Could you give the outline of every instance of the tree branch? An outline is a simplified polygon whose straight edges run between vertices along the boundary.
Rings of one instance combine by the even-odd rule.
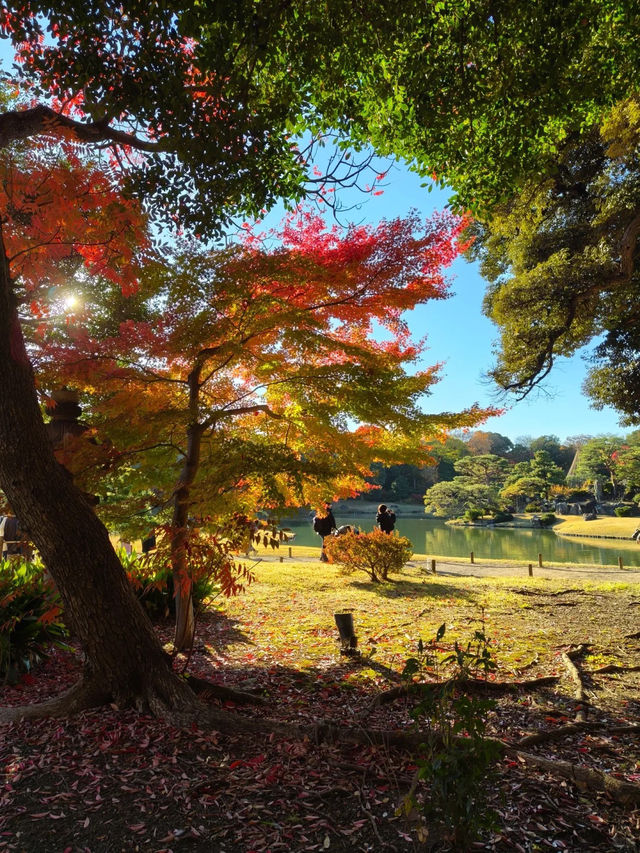
[[[17,111],[10,111],[0,114],[0,148],[4,148],[18,140],[45,133],[58,133],[63,130],[70,131],[78,141],[95,144],[101,142],[131,147],[144,152],[160,152],[167,149],[160,143],[142,139],[132,134],[117,130],[102,122],[83,123],[67,117],[44,105],[39,105],[29,109]]]

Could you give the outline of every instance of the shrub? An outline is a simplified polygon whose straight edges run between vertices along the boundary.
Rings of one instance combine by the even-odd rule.
[[[445,632],[444,623],[428,643],[418,642],[418,655],[406,661],[403,675],[409,692],[419,699],[410,714],[426,737],[416,761],[418,769],[417,776],[429,784],[429,793],[422,807],[430,827],[441,826],[455,850],[469,850],[482,830],[496,827],[497,815],[487,804],[501,751],[498,744],[486,736],[487,716],[496,706],[496,702],[465,693],[465,681],[485,678],[497,668],[485,630],[475,631],[474,640],[463,646],[455,642],[451,654],[442,653],[442,642]],[[407,814],[418,806],[410,793],[404,803]],[[434,673],[439,680],[433,682]]]
[[[629,506],[621,506],[614,508],[614,514],[618,517],[627,517],[632,515],[633,508]]]
[[[557,520],[555,514],[552,512],[546,512],[541,515],[539,519],[541,526],[549,526],[553,525],[556,520]]]
[[[336,537],[326,537],[325,542],[325,552],[330,562],[342,563],[342,572],[349,575],[355,571],[365,571],[373,582],[387,581],[389,573],[400,571],[413,554],[412,544],[407,538],[384,533],[378,528],[369,533],[352,532]]]
[[[124,552],[118,552],[119,556],[129,580],[140,602],[152,620],[164,618],[171,613],[175,614],[175,609],[171,571],[165,567],[159,568],[154,565],[147,555],[128,555]]]
[[[587,501],[592,500],[594,496],[592,492],[583,489],[581,490],[575,490],[568,493],[563,499],[565,501],[569,503],[583,502]]]
[[[122,549],[118,554],[129,580],[139,600],[152,620],[160,619],[175,615],[175,603],[173,579],[171,570],[166,563],[155,560],[152,554],[141,555],[137,554],[129,555]],[[212,575],[196,578],[192,588],[193,605],[197,608],[202,602],[220,591]]]
[[[12,559],[0,562],[0,681],[13,684],[18,681],[21,672],[29,671],[35,663],[46,657],[49,646],[53,643],[62,643],[66,633],[61,617],[61,603],[55,586],[45,573],[41,564]]]
[[[500,511],[496,511],[491,519],[495,523],[500,523],[509,521],[513,520],[513,514],[510,512]]]
[[[540,513],[543,509],[542,504],[538,502],[532,502],[527,504],[525,508],[525,513]]]
[[[465,511],[464,517],[466,521],[474,522],[483,517],[484,514],[482,510],[475,508],[470,508]]]

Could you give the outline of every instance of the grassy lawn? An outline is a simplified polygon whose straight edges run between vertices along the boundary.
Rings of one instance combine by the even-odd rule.
[[[244,595],[224,603],[224,611],[241,640],[227,645],[224,658],[239,664],[259,660],[261,666],[285,665],[310,672],[335,666],[338,644],[333,613],[345,611],[353,613],[363,664],[347,678],[378,685],[401,671],[406,659],[415,654],[418,642],[432,639],[441,623],[446,625],[445,645],[451,647],[455,641],[466,644],[481,627],[490,638],[501,679],[515,678],[526,668],[527,678],[558,673],[559,650],[571,644],[591,643],[590,655],[609,663],[624,664],[620,638],[637,630],[638,608],[628,603],[640,599],[640,583],[598,583],[570,580],[572,591],[564,595],[568,582],[520,576],[495,578],[436,576],[410,564],[388,584],[373,584],[364,573],[344,576],[338,567],[318,561],[318,548],[292,548],[293,559],[259,563],[255,568],[255,580]],[[623,698],[612,692],[609,698],[615,705]]]
[[[586,521],[580,516],[557,516],[560,520],[554,527],[555,532],[562,535],[599,536],[608,536],[624,538],[630,538],[640,523],[640,518],[608,516],[602,516],[592,521]]]

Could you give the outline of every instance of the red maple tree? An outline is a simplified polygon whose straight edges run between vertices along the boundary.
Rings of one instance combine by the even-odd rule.
[[[86,392],[100,431],[129,473],[129,498],[110,515],[114,521],[152,505],[159,523],[165,508],[177,602],[176,647],[189,648],[194,640],[189,557],[194,551],[191,517],[226,519],[239,512],[253,516],[258,508],[277,509],[354,495],[366,488],[372,461],[429,463],[428,443],[450,428],[476,423],[484,414],[476,408],[457,414],[426,414],[421,407],[439,367],[417,368],[424,342],[412,341],[402,312],[448,294],[443,269],[459,254],[463,219],[444,213],[423,222],[415,215],[371,226],[329,227],[317,211],[298,209],[273,234],[258,234],[247,227],[241,242],[225,250],[206,251],[194,244],[179,251],[169,264],[156,260],[140,273],[140,291],[130,314],[115,327],[111,319],[118,294],[105,282],[86,285],[84,313],[52,335],[36,334],[38,371],[49,387],[67,383]],[[88,480],[84,487],[100,491],[100,485]]]

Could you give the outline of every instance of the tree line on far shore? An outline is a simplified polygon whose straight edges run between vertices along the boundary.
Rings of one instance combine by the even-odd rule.
[[[379,488],[376,493],[382,500],[425,504],[428,512],[448,517],[509,511],[544,511],[557,502],[585,502],[591,499],[604,500],[626,504],[617,508],[618,514],[633,514],[640,500],[640,429],[624,435],[572,436],[561,442],[556,435],[518,437],[515,442],[500,433],[477,430],[467,435],[454,434],[430,450],[435,464],[421,467],[409,464],[388,466],[375,463],[372,484]]]

